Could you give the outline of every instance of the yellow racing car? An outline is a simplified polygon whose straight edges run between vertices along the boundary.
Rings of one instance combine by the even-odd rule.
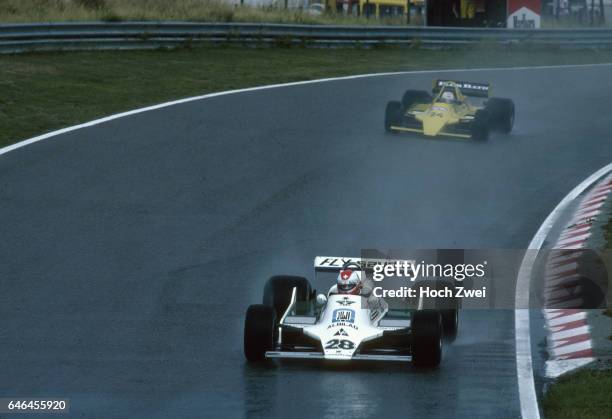
[[[514,123],[514,104],[512,100],[504,98],[489,98],[491,89],[489,84],[442,80],[434,80],[432,94],[426,91],[407,90],[404,94],[401,101],[389,101],[386,107],[385,118],[385,129],[390,132],[412,132],[421,133],[429,137],[444,136],[482,140],[488,139],[491,130],[508,133],[512,130]],[[476,97],[485,99],[481,106],[475,106],[468,101],[467,96]]]

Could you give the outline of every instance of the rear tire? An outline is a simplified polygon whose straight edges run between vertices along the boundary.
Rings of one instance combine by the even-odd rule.
[[[417,103],[431,103],[433,99],[428,91],[407,90],[404,94],[401,102],[404,109],[409,109],[413,105]]]
[[[246,359],[250,362],[255,362],[264,360],[266,351],[272,350],[274,346],[274,340],[276,319],[276,315],[274,309],[265,305],[252,305],[248,307],[245,319],[244,334],[244,352]]]
[[[385,113],[385,130],[388,132],[392,132],[391,126],[397,125],[400,123],[403,116],[403,109],[401,103],[397,101],[391,101],[387,103]]]
[[[478,141],[484,141],[488,140],[489,136],[489,128],[490,120],[488,112],[485,110],[478,110],[475,115],[475,117],[471,124],[471,132],[472,138]]]
[[[487,101],[485,109],[486,109],[490,116],[491,121],[490,121],[493,128],[504,133],[510,133],[513,127],[515,118],[515,108],[514,103],[511,99],[499,98],[492,98]]]
[[[297,288],[297,301],[309,301],[312,297],[312,291],[310,283],[306,278],[298,276],[279,275],[271,277],[266,284],[264,288],[263,304],[275,309],[277,319],[281,319],[287,309],[291,300],[293,287]]]
[[[435,310],[421,310],[414,312],[411,320],[412,338],[412,356],[413,364],[417,366],[434,367],[439,365],[441,361],[442,351],[442,318],[439,312]]]

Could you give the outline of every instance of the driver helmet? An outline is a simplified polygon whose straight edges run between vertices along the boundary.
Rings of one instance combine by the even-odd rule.
[[[446,91],[442,93],[441,98],[444,102],[450,103],[454,101],[455,100],[455,96],[453,92],[451,91]]]
[[[345,267],[339,272],[337,280],[337,290],[339,294],[358,294],[361,289],[361,272],[350,267]]]

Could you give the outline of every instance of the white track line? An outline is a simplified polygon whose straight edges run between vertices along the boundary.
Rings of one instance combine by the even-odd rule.
[[[46,139],[79,129],[90,127],[120,118],[132,115],[180,104],[227,95],[277,88],[305,85],[326,82],[358,79],[363,78],[400,75],[444,73],[461,72],[500,71],[533,70],[568,68],[587,68],[607,66],[612,66],[612,63],[601,63],[597,64],[559,65],[546,66],[489,68],[456,69],[434,70],[421,70],[397,72],[389,72],[327,78],[295,82],[268,85],[213,93],[176,100],[112,115],[81,124],[54,131],[18,142],[0,149],[0,155]]]
[[[600,64],[560,65],[521,67],[430,70],[376,73],[277,84],[225,91],[181,99],[112,115],[81,124],[65,128],[27,139],[0,149],[0,156],[9,152],[43,140],[80,129],[97,125],[124,117],[194,101],[235,94],[277,88],[296,86],[335,81],[350,80],[362,78],[417,74],[432,74],[462,72],[535,70],[569,68],[579,68],[610,67],[612,63],[598,63]],[[515,312],[516,353],[520,403],[523,418],[540,418],[533,377],[529,323],[529,310],[516,310]],[[540,249],[546,236],[561,210],[573,199],[594,181],[586,182],[599,173],[605,173],[609,166],[593,174],[566,196],[544,222],[530,243],[529,249]],[[529,256],[532,252],[528,251],[522,262],[518,277],[516,289],[516,307],[528,307],[530,274],[535,258]]]
[[[515,293],[515,328],[516,350],[516,362],[521,410],[522,418],[539,419],[540,417],[534,381],[533,365],[531,353],[529,302],[531,274],[536,258],[553,226],[570,203],[583,193],[590,186],[612,170],[612,162],[591,175],[572,190],[569,194],[564,197],[543,222],[531,241],[521,264],[518,275]],[[567,316],[563,321],[572,316]]]

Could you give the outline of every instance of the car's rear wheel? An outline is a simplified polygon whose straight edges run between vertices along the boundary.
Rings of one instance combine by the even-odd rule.
[[[474,119],[471,124],[471,134],[473,139],[480,141],[484,141],[488,140],[489,136],[489,130],[490,118],[488,112],[485,110],[478,110],[475,115]]]
[[[392,131],[391,127],[400,123],[403,115],[403,111],[402,104],[397,101],[391,101],[387,103],[385,111],[385,130],[389,132]]]
[[[407,90],[402,97],[402,101],[401,102],[404,109],[409,109],[413,105],[419,103],[425,103],[429,104],[433,100],[429,92],[425,91]]]
[[[298,276],[280,275],[271,277],[266,284],[264,288],[263,304],[275,309],[277,319],[280,319],[284,314],[291,300],[293,288],[297,288],[296,301],[308,301],[314,296],[309,282],[306,278]]]
[[[250,362],[255,362],[264,360],[266,351],[273,350],[275,332],[276,316],[275,311],[272,307],[257,304],[248,307],[245,320],[244,331],[244,352],[246,359]]]
[[[434,310],[420,310],[414,312],[411,320],[412,342],[412,358],[413,364],[417,366],[434,367],[440,365],[442,354],[442,336],[443,334],[442,317],[438,311]]]
[[[511,99],[501,98],[492,98],[487,101],[485,109],[486,109],[490,116],[490,122],[493,128],[505,133],[510,133],[513,127],[515,118],[515,108],[514,103]]]

